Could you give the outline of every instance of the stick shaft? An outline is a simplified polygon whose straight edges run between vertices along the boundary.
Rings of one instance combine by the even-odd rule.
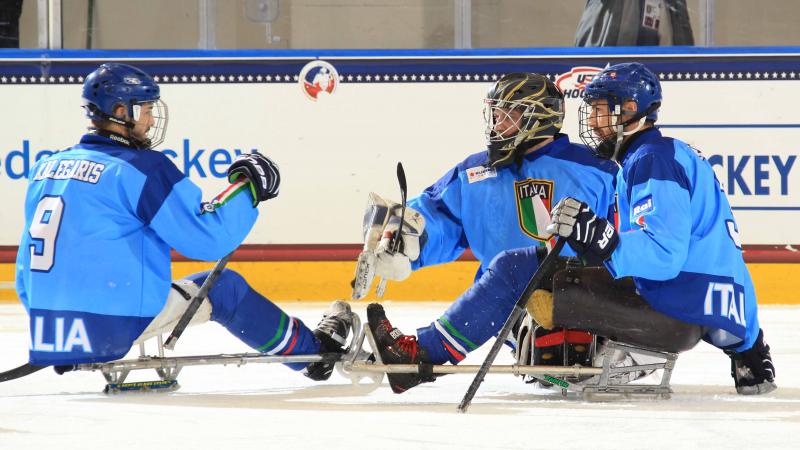
[[[464,396],[458,407],[458,411],[463,413],[466,412],[474,396],[484,379],[497,355],[504,344],[504,342],[514,324],[525,312],[525,305],[532,294],[538,287],[545,275],[556,261],[560,252],[564,245],[565,239],[559,239],[553,249],[547,256],[531,278],[523,292],[517,300],[508,318],[499,332],[493,345]]]
[[[165,343],[164,347],[173,351],[176,342],[185,330],[206,297],[209,291],[231,257],[232,253],[225,256],[218,261],[206,279],[201,286],[197,294],[192,299],[189,305],[183,314]]]

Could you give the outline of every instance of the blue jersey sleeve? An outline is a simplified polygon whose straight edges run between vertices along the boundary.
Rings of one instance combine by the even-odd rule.
[[[616,277],[632,276],[655,280],[667,280],[675,278],[685,264],[689,248],[691,233],[690,186],[684,170],[670,155],[663,155],[655,151],[643,154],[624,175],[630,201],[629,217],[620,217],[620,221],[629,220],[637,225],[631,231],[620,233],[619,237],[620,241],[607,265],[611,273]]]
[[[218,259],[234,250],[244,239],[250,231],[258,215],[258,210],[253,207],[249,191],[245,188],[230,194],[225,203],[213,208],[203,209],[201,189],[179,171],[170,160],[163,158],[159,168],[149,174],[140,194],[136,210],[138,217],[142,220],[167,244],[188,258],[202,260],[213,260]]]
[[[450,171],[433,185],[428,188],[419,196],[409,201],[409,206],[420,212],[425,217],[425,231],[427,238],[421,250],[420,257],[411,264],[415,270],[421,267],[453,261],[459,257],[468,246],[467,240],[460,215],[461,211],[461,199],[458,172],[457,167]]]

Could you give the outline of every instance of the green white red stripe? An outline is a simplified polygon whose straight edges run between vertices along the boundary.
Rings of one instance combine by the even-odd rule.
[[[238,194],[248,188],[248,181],[242,176],[239,180],[231,184],[227,187],[219,194],[213,198],[211,202],[214,207],[219,207],[223,205]]]

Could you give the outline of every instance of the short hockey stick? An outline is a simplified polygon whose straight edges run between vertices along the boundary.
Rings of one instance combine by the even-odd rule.
[[[170,335],[164,343],[164,348],[173,350],[178,339],[183,333],[206,297],[210,289],[226,265],[232,254],[232,252],[219,260],[214,267],[201,286],[197,294],[192,299],[189,305],[183,314]]]
[[[503,345],[505,340],[514,324],[526,311],[525,307],[528,300],[533,293],[539,286],[546,273],[550,271],[552,267],[556,262],[559,255],[566,241],[563,239],[559,239],[553,248],[530,279],[525,289],[516,302],[511,313],[496,337],[496,341],[490,350],[458,407],[458,411],[462,413],[466,412],[473,398],[484,379],[492,364]]]

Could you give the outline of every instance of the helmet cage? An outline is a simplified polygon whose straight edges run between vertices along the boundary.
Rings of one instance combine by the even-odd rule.
[[[529,148],[541,141],[552,137],[554,133],[542,133],[547,130],[554,127],[554,122],[546,119],[558,118],[556,127],[559,128],[563,119],[563,112],[547,105],[539,100],[531,99],[509,100],[501,100],[489,98],[485,100],[484,112],[485,130],[486,141],[490,149],[494,151],[496,155],[493,165],[503,164],[513,157],[515,150],[524,144]],[[495,130],[498,124],[511,118],[510,114],[513,109],[520,112],[519,118],[514,121],[517,129],[512,135],[505,136]]]
[[[131,105],[132,115],[133,121],[138,123],[140,118],[142,105],[150,103],[153,105],[150,114],[154,121],[153,125],[149,127],[146,133],[146,141],[140,143],[149,148],[153,148],[161,144],[165,139],[168,120],[168,109],[166,103],[159,99],[153,101],[139,102]],[[139,141],[135,136],[132,136],[133,139]]]
[[[613,96],[604,97],[596,96],[585,96],[579,107],[579,137],[583,143],[587,146],[599,157],[607,159],[611,158],[612,154],[605,154],[610,146],[613,150],[620,126],[624,129],[624,124],[621,123],[621,103]],[[596,115],[592,116],[593,107],[592,103],[599,100],[607,100],[608,104],[607,113],[600,116]],[[603,137],[598,136],[596,132],[597,127],[590,126],[590,118],[596,124],[600,122],[604,123],[609,132]]]

